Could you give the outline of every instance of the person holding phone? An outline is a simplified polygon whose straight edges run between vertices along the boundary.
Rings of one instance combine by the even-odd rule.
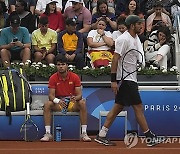
[[[29,34],[28,29],[24,27],[20,27],[20,20],[19,16],[15,15],[11,17],[10,23],[10,27],[3,28],[1,32],[0,43],[1,49],[0,47],[1,51],[0,53],[3,64],[5,67],[9,67],[10,65],[10,61],[17,60],[22,60],[23,64],[24,63],[31,58],[31,52],[30,50],[31,46]]]

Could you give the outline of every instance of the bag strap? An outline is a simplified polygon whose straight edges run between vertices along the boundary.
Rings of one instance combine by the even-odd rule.
[[[13,97],[14,109],[15,112],[16,110],[16,95],[15,90],[14,83],[11,70],[8,70],[9,74],[9,76],[11,84]]]

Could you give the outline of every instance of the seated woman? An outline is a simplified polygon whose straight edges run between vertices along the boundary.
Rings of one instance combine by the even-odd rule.
[[[155,12],[153,13],[147,18],[146,23],[146,30],[149,34],[150,33],[153,27],[159,22],[164,22],[164,24],[168,27],[169,27],[170,30],[172,30],[172,25],[171,20],[169,16],[167,14],[163,13],[163,6],[161,2],[158,2],[154,4],[154,8]]]
[[[41,16],[47,16],[49,21],[49,28],[50,28],[56,31],[57,33],[63,30],[64,30],[64,19],[61,13],[62,12],[57,11],[56,2],[57,1],[51,1],[47,3],[45,11]]]
[[[169,28],[166,26],[161,26],[163,27],[159,27],[159,29],[152,32],[149,37],[148,41],[148,45],[146,49],[145,50],[145,54],[146,62],[147,62],[157,67],[161,66],[160,67],[160,69],[164,67],[165,68],[167,69],[167,66],[168,56],[166,55],[170,54],[170,46],[173,42]]]
[[[98,21],[97,25],[97,29],[95,30],[91,30],[88,35],[87,39],[88,49],[88,56],[91,60],[91,64],[93,68],[104,66],[108,66],[109,62],[111,62],[113,57],[113,55],[111,51],[111,47],[113,46],[113,42],[112,35],[109,31],[105,31],[106,25],[107,25],[107,21],[103,18],[102,18]]]
[[[92,15],[92,29],[97,29],[97,26],[98,22],[101,18],[105,18],[107,22],[107,25],[105,30],[107,31],[111,31],[112,32],[117,29],[116,18],[114,13],[109,12],[108,7],[107,1],[105,0],[98,0],[97,3],[97,8],[96,6],[97,10],[96,13]]]

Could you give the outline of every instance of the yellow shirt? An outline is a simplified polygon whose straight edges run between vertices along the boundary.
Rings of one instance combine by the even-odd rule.
[[[77,48],[78,38],[76,34],[69,35],[67,32],[66,34],[64,34],[62,38],[64,50],[67,51],[75,51]]]
[[[47,33],[44,35],[42,35],[40,29],[35,30],[32,34],[32,45],[37,45],[39,48],[46,47],[47,51],[48,50],[52,47],[52,43],[57,43],[57,35],[56,31],[52,30],[53,29],[48,28]]]

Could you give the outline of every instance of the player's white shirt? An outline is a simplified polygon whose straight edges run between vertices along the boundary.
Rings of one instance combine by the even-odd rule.
[[[122,60],[126,52],[127,53],[129,50],[134,49],[135,49],[141,52],[143,51],[143,48],[139,39],[138,35],[137,34],[135,38],[133,37],[132,37],[128,31],[126,31],[116,39],[115,44],[115,53],[118,53],[121,57],[118,62],[117,75],[117,80],[121,80],[122,76]],[[129,59],[124,61],[123,66],[127,72],[131,72],[135,70],[136,70],[137,66],[137,60],[141,59],[140,58],[139,54],[140,55],[137,51],[133,50],[133,52],[129,52],[132,54],[127,54],[125,59]],[[137,72],[134,72],[134,73],[126,77],[124,80],[130,80],[136,82],[137,82]],[[125,77],[128,73],[127,74],[124,70],[123,72],[123,77]]]
[[[98,34],[97,30],[91,30],[88,34],[87,38],[91,37],[92,39],[93,37],[93,42],[104,42],[104,41],[100,35],[101,34]],[[106,45],[104,46],[94,48],[88,47],[88,50],[108,50],[111,48]],[[110,31],[104,31],[104,34],[108,37],[112,38],[112,35]]]
[[[47,4],[49,0],[38,0],[36,6],[36,10],[42,11],[45,12],[46,4]],[[57,0],[58,2],[57,4],[56,2],[56,7],[60,8],[62,11],[62,0]]]

